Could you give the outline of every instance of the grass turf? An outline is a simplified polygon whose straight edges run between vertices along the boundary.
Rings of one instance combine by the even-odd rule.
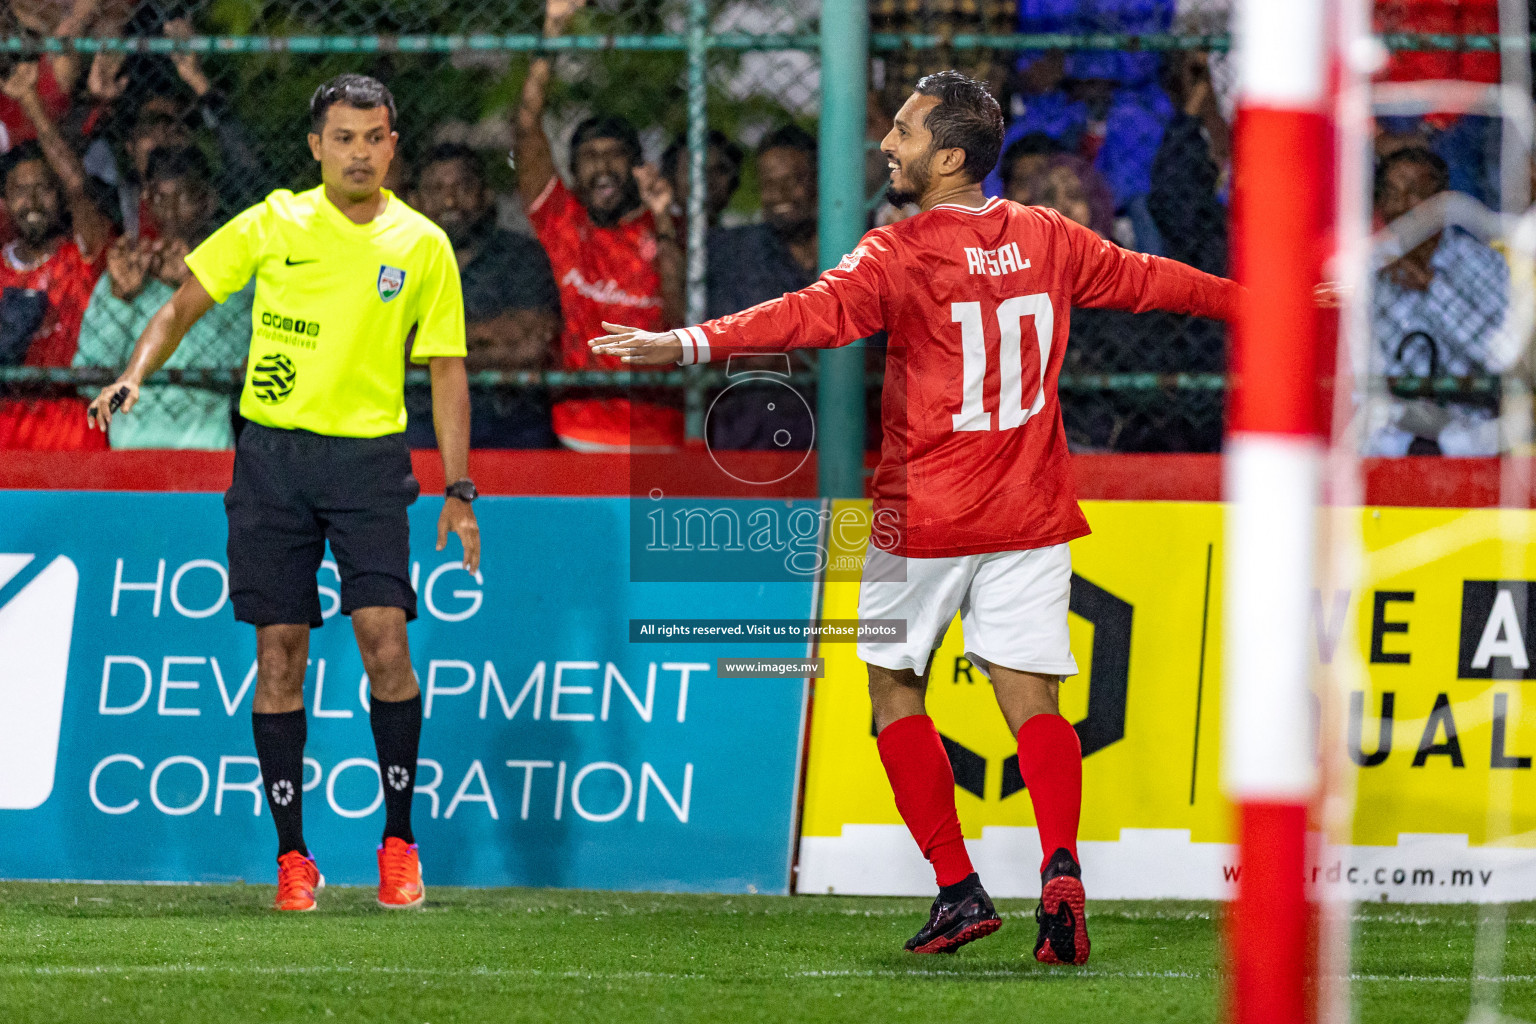
[[[1042,967],[1030,957],[1035,931],[1032,902],[1000,900],[1004,929],[952,956],[913,957],[900,946],[926,917],[926,900],[843,897],[738,897],[554,891],[432,889],[424,912],[387,913],[375,908],[371,889],[327,889],[316,914],[278,916],[265,909],[273,890],[260,886],[173,887],[0,883],[0,1019],[17,1024],[60,1021],[167,1022],[324,1020],[341,1022],[678,1021],[891,1021],[1062,1020],[1079,1024],[1219,1019],[1218,906],[1183,902],[1092,902],[1089,906],[1094,959],[1086,970]],[[1355,990],[1362,1024],[1462,1021],[1469,1005],[1477,909],[1399,905],[1361,907],[1355,950]],[[1501,978],[1505,1014],[1536,1016],[1536,905],[1513,905]]]

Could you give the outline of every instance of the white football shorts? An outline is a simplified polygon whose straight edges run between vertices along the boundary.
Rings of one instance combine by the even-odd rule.
[[[922,674],[957,612],[961,615],[966,657],[990,678],[990,665],[1046,675],[1074,676],[1079,670],[1070,648],[1068,614],[1072,570],[1068,544],[1043,548],[936,558],[907,558],[870,546],[864,566],[859,595],[859,620],[894,619],[906,621],[906,641],[859,643],[856,650],[862,661],[895,670],[909,669]]]

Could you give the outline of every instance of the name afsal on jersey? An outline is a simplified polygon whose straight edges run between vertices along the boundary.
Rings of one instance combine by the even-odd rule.
[[[967,247],[965,250],[969,273],[991,276],[998,276],[1021,270],[1031,268],[1030,260],[1021,256],[1016,243],[1008,243],[995,250]]]

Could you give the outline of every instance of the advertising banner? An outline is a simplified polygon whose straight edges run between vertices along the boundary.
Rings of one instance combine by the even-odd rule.
[[[1308,882],[1343,886],[1352,898],[1415,901],[1507,900],[1536,898],[1536,696],[1526,696],[1536,654],[1530,599],[1536,574],[1536,544],[1511,550],[1498,537],[1531,536],[1536,518],[1526,511],[1381,508],[1359,511],[1366,563],[1357,587],[1314,596],[1312,656],[1320,666],[1357,655],[1365,678],[1350,696],[1346,744],[1356,803],[1347,843],[1329,847]],[[1085,756],[1081,855],[1089,894],[1101,898],[1223,898],[1239,874],[1229,808],[1220,790],[1222,506],[1212,503],[1083,502],[1095,533],[1072,544],[1071,637],[1080,672],[1061,687],[1062,713],[1077,725]],[[816,681],[797,881],[799,892],[932,894],[933,876],[897,814],[874,742],[865,668],[848,645],[822,647],[827,676]],[[1016,749],[985,679],[967,660],[957,618],[932,662],[927,705],[951,755],[960,817],[980,877],[995,896],[1037,895],[1039,847],[1030,800],[1019,773]],[[820,614],[831,620],[856,615],[858,583],[836,579],[826,585]],[[858,560],[866,537],[832,530],[833,562]],[[844,506],[867,525],[866,504]]]
[[[463,571],[456,537],[442,553],[434,550],[439,501],[424,499],[411,508],[413,569],[420,614],[408,631],[425,714],[413,815],[427,883],[753,892],[787,892],[806,694],[804,678],[719,679],[716,659],[805,654],[745,636],[631,643],[630,619],[666,617],[765,618],[807,623],[814,612],[814,576],[765,582],[631,582],[631,505],[626,498],[490,498],[476,502],[484,544],[480,574]],[[275,878],[275,840],[250,733],[256,641],[252,627],[234,621],[228,598],[224,513],[219,495],[12,491],[0,496],[0,877],[188,881]],[[309,724],[304,801],[306,839],[328,881],[376,883],[375,850],[383,823],[382,791],[368,719],[368,683],[340,600],[334,562],[319,573],[326,626],[313,632],[305,697]],[[779,503],[787,514],[820,507],[818,502]]]

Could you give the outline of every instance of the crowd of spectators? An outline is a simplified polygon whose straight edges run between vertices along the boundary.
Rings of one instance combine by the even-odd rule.
[[[194,54],[159,57],[60,54],[0,68],[0,127],[4,206],[0,222],[0,365],[120,369],[146,321],[188,274],[182,257],[223,220],[288,180],[279,180]],[[684,322],[689,175],[686,140],[676,138],[648,163],[639,125],[597,110],[567,133],[552,130],[544,107],[556,64],[534,58],[511,121],[517,198],[496,194],[487,151],[433,139],[431,127],[408,125],[393,189],[443,228],[456,249],[464,290],[471,371],[627,370],[585,345],[608,322],[658,329]],[[1202,52],[964,52],[967,70],[992,84],[1010,115],[1002,159],[984,184],[989,194],[1051,208],[1125,247],[1173,257],[1213,273],[1226,273],[1232,111],[1218,57]],[[818,270],[817,139],[804,126],[763,124],[740,140],[710,131],[705,166],[706,314],[714,318],[812,283]],[[1372,374],[1394,377],[1502,373],[1509,265],[1488,240],[1448,223],[1381,260],[1372,295]],[[78,386],[32,386],[0,392],[0,448],[228,448],[239,426],[228,385],[243,369],[251,334],[249,289],[215,309],[194,328],[166,368],[225,375],[224,388],[188,380],[146,387],[135,415],[114,420],[109,441],[87,429]],[[472,446],[617,451],[666,451],[684,442],[682,392],[670,387],[615,389],[593,386],[474,387]],[[1439,194],[1458,191],[1491,206],[1498,177],[1495,127],[1488,117],[1382,118],[1377,131],[1376,214],[1383,234]],[[1225,372],[1225,327],[1183,316],[1076,311],[1063,370],[1073,376]],[[1181,396],[1181,413],[1170,416],[1166,389],[1063,391],[1069,440],[1078,451],[1210,451],[1220,446],[1221,393]],[[1365,436],[1371,454],[1487,454],[1498,450],[1496,402],[1408,397],[1374,404]],[[965,31],[1162,33],[1179,28],[1176,0],[1013,0],[969,5]],[[733,387],[714,404],[708,441],[718,448],[773,448],[772,431],[749,387]],[[869,91],[870,135],[879,136],[923,62],[959,60],[939,49],[891,56]],[[1497,54],[1396,59],[1386,76],[1497,79]],[[40,33],[117,32],[125,15],[107,3],[39,8]],[[410,443],[434,444],[429,393],[408,393]],[[886,31],[934,30],[910,21],[909,4],[873,2],[871,16]],[[576,4],[552,2],[546,32],[559,33]],[[733,205],[744,180],[755,183],[757,210]],[[525,214],[523,233],[503,227],[509,199]],[[1420,23],[1379,15],[1381,29],[1426,30]],[[870,223],[889,223],[915,211],[881,207]],[[177,19],[154,30],[185,37],[192,26]],[[802,354],[790,372],[814,373]]]
[[[187,276],[184,256],[225,218],[264,195],[274,184],[249,135],[193,53],[157,58],[63,52],[36,59],[7,59],[0,68],[0,160],[4,202],[0,233],[0,365],[120,371],[147,320]],[[0,449],[81,450],[104,447],[230,447],[235,427],[229,389],[188,384],[146,386],[136,415],[115,423],[109,438],[88,429],[80,388],[62,384],[7,386],[0,394]],[[251,333],[248,290],[202,318],[167,366],[172,370],[206,371],[227,381],[244,365]],[[27,32],[61,37],[122,34],[137,14],[134,5],[107,0],[63,4],[25,1],[11,4],[10,16]],[[173,18],[147,28],[177,39],[193,34],[189,21]]]
[[[73,361],[74,367],[99,367],[116,374],[126,365],[133,348],[148,322],[190,273],[183,258],[217,226],[218,200],[206,156],[194,146],[157,147],[150,153],[142,180],[146,211],[157,226],[156,237],[123,235],[106,251],[104,267],[86,308]],[[229,395],[212,389],[168,384],[145,384],[133,415],[120,418],[111,428],[110,443],[117,448],[228,448],[234,441]],[[251,337],[253,282],[196,321],[166,364],[167,369],[227,370],[244,364]]]

